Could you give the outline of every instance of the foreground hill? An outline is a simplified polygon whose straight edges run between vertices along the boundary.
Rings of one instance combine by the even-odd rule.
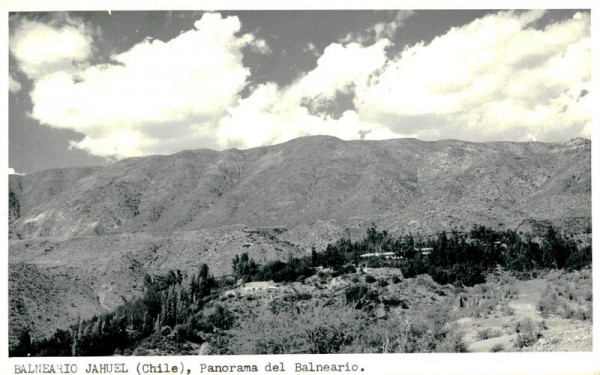
[[[412,139],[344,142],[333,137],[305,137],[274,146],[220,152],[208,150],[185,151],[174,155],[126,159],[109,167],[55,170],[24,176],[9,176],[10,235],[9,254],[10,332],[11,336],[28,326],[36,338],[102,311],[108,311],[143,291],[143,274],[163,273],[170,269],[191,270],[206,262],[217,276],[231,273],[231,258],[246,251],[256,260],[285,259],[291,254],[308,254],[313,246],[320,250],[343,235],[362,236],[373,222],[390,232],[427,234],[444,229],[470,229],[473,224],[535,232],[542,222],[557,224],[565,231],[580,232],[587,229],[591,220],[591,142],[580,138],[564,144],[499,142],[477,143],[454,141],[425,142]]]
[[[68,177],[57,178],[66,171],[51,171],[22,178],[19,185],[11,181],[11,193],[22,211],[11,224],[13,238],[63,237],[157,231],[192,230],[231,225],[294,227],[320,220],[350,220],[357,217],[404,229],[426,232],[473,223],[516,225],[526,219],[558,219],[568,217],[589,217],[591,213],[591,143],[580,139],[564,144],[495,142],[491,143],[472,143],[456,141],[424,142],[412,139],[345,142],[335,138],[319,136],[303,138],[273,146],[243,150],[212,151],[208,150],[188,151],[172,155],[128,159],[102,169],[68,170]]]

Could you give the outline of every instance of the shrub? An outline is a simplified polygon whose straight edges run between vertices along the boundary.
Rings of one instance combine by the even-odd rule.
[[[214,327],[225,330],[230,329],[234,322],[235,317],[231,311],[225,307],[221,305],[217,304],[212,311],[210,311],[207,317]]]
[[[504,298],[510,299],[514,299],[518,297],[519,294],[518,289],[517,287],[513,285],[506,288],[505,291]]]
[[[515,340],[515,347],[521,349],[532,345],[542,336],[541,331],[543,328],[545,323],[539,324],[535,324],[529,317],[518,322],[515,327],[515,330],[518,334]]]
[[[354,304],[363,299],[367,296],[369,289],[365,284],[356,284],[347,288],[345,294],[347,304]]]
[[[187,328],[185,325],[179,324],[174,327],[172,332],[169,336],[173,338],[175,341],[182,342],[186,340],[189,335],[188,332]]]
[[[490,352],[499,352],[504,351],[504,346],[502,344],[498,343],[491,347]]]
[[[490,328],[483,328],[485,329],[478,330],[477,333],[477,337],[481,340],[486,340],[492,338],[501,336],[501,332],[497,330]]]
[[[231,338],[228,344],[230,351],[235,354],[283,354],[306,353],[337,353],[353,343],[358,337],[358,333],[366,330],[363,313],[348,307],[316,307],[301,309],[293,309],[276,313],[261,311],[238,322],[231,332]]]
[[[588,246],[581,250],[577,250],[571,253],[567,261],[566,260],[565,268],[568,270],[578,270],[584,268],[592,263],[592,251],[590,246]]]
[[[502,305],[500,308],[501,313],[505,316],[511,316],[515,314],[514,310],[511,306],[507,305]]]
[[[542,317],[547,318],[551,314],[556,314],[559,308],[558,296],[555,292],[551,292],[548,288],[538,303],[537,307]]]
[[[195,329],[206,332],[212,332],[216,329],[225,330],[231,328],[234,322],[235,318],[234,314],[228,309],[217,303],[216,305],[197,314],[192,319],[192,327]]]
[[[407,301],[403,299],[400,299],[395,297],[391,297],[383,300],[383,304],[386,306],[392,307],[396,307],[400,306],[404,309],[408,309],[409,307]]]
[[[368,283],[374,283],[376,280],[377,279],[373,276],[369,274],[368,274],[366,275],[365,276],[365,282]]]
[[[312,295],[308,293],[302,292],[301,293],[291,294],[283,296],[282,299],[283,301],[293,303],[299,301],[306,301],[312,299]]]
[[[516,338],[515,339],[515,347],[516,347],[520,349],[533,345],[536,341],[537,343],[538,337],[534,334],[530,332],[526,333],[518,334]]]
[[[573,308],[569,306],[565,306],[565,308],[564,317],[568,319],[583,320],[591,320],[591,312],[583,309]]]
[[[441,353],[464,353],[468,352],[468,348],[463,338],[463,333],[454,325],[450,325],[441,335],[441,342],[436,345],[435,351]]]

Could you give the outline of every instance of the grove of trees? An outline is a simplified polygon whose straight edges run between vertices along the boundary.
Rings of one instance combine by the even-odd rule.
[[[259,264],[246,253],[236,255],[232,262],[233,276],[243,282],[269,280],[277,282],[302,281],[322,268],[330,268],[333,274],[354,273],[359,267],[399,267],[404,277],[409,278],[428,273],[437,283],[470,286],[484,282],[487,275],[499,266],[523,276],[545,269],[579,269],[591,265],[591,245],[579,249],[575,242],[551,226],[541,238],[520,235],[512,230],[496,230],[480,226],[474,227],[468,232],[442,232],[426,237],[411,235],[393,236],[372,226],[362,240],[352,241],[348,235],[330,244],[322,251],[311,250],[310,254],[302,257],[289,257],[287,261],[275,260]],[[220,292],[233,286],[233,279],[216,280],[211,274],[206,264],[201,264],[193,274],[185,274],[178,270],[172,270],[164,275],[145,275],[143,296],[128,301],[114,311],[77,322],[69,330],[59,329],[51,337],[34,341],[27,329],[20,333],[18,343],[10,349],[10,356],[93,356],[119,354],[131,354],[133,349],[146,338],[155,335],[167,336],[174,340],[202,343],[206,336],[231,329],[235,324],[236,315],[216,302]],[[360,302],[368,298],[366,290],[357,287],[346,291],[346,299],[354,306],[361,306]],[[374,252],[390,252],[396,255],[390,259],[375,257],[364,259],[361,255]],[[426,255],[422,248],[431,248]]]

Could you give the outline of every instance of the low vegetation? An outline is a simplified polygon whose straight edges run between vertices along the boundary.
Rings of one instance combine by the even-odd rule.
[[[562,271],[553,271],[547,278],[553,282],[547,286],[537,307],[542,316],[556,315],[568,319],[585,320],[592,320],[592,280],[589,274],[584,272],[573,272],[569,273]]]
[[[52,337],[33,342],[26,329],[21,333],[18,344],[11,349],[10,356],[87,356],[121,354],[152,355],[157,353],[192,354],[202,342],[209,342],[219,354],[447,352],[467,351],[461,328],[453,322],[462,317],[482,318],[495,314],[509,316],[514,313],[507,303],[519,293],[514,286],[514,280],[545,271],[554,281],[546,291],[537,307],[542,316],[557,315],[570,319],[591,320],[591,280],[589,272],[578,272],[591,265],[591,247],[581,248],[551,226],[543,238],[524,237],[510,230],[500,231],[476,226],[469,233],[442,232],[430,237],[407,235],[395,237],[372,226],[360,242],[344,238],[328,245],[321,253],[313,249],[308,256],[258,264],[246,253],[232,259],[232,277],[215,279],[204,263],[191,275],[174,269],[165,275],[146,275],[143,296],[127,302],[114,311],[77,322],[68,330],[57,330]],[[529,320],[517,323],[514,346],[520,348],[531,346],[539,339],[543,328]],[[476,334],[481,341],[502,335],[498,329],[482,328]],[[274,281],[275,287],[261,286],[259,291],[248,290],[240,285]],[[505,350],[503,345],[495,345],[491,351]]]

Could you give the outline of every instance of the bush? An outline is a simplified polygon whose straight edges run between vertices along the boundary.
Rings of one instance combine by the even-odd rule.
[[[515,325],[515,330],[518,334],[515,340],[515,347],[521,349],[533,345],[542,336],[541,331],[546,323],[537,324],[533,322],[529,317],[525,319],[520,321]]]
[[[501,332],[497,330],[490,328],[486,328],[477,331],[477,337],[481,340],[486,340],[492,338],[501,336]]]
[[[366,275],[365,276],[365,282],[368,283],[374,283],[376,280],[377,279],[373,276],[369,274],[368,274]]]
[[[490,352],[499,352],[504,351],[504,346],[502,344],[498,343],[499,344],[495,344],[490,350]]]
[[[193,329],[205,332],[212,332],[216,329],[223,330],[228,330],[233,326],[235,319],[234,314],[228,309],[217,303],[216,305],[197,314],[192,319],[192,325]]]
[[[538,303],[537,307],[542,317],[547,318],[551,314],[557,314],[559,309],[558,295],[554,292],[550,292],[548,288]]]
[[[533,345],[538,340],[538,336],[530,332],[526,333],[518,334],[515,340],[515,347],[519,348],[520,349]]]
[[[591,312],[583,309],[573,308],[569,306],[565,306],[565,310],[564,317],[568,319],[583,320],[590,320],[592,319]]]
[[[292,309],[274,314],[268,311],[260,311],[239,321],[231,332],[231,338],[228,344],[229,351],[234,354],[285,354],[308,353],[338,353],[358,339],[358,333],[366,330],[363,312],[347,307],[332,307],[317,306],[304,309]]]
[[[566,260],[565,268],[568,270],[578,270],[583,268],[589,265],[591,265],[592,261],[592,251],[590,246],[588,246],[581,250],[577,250],[571,253],[567,261]]]
[[[383,304],[386,306],[392,307],[396,307],[400,306],[404,309],[408,309],[409,307],[407,301],[403,299],[400,299],[395,297],[391,297],[383,300]]]
[[[369,289],[365,284],[356,284],[347,288],[345,294],[347,304],[354,304],[363,299],[367,296]]]
[[[438,344],[436,344],[435,351],[439,353],[464,353],[468,352],[468,348],[463,338],[463,334],[456,326],[452,325],[450,327],[443,329],[445,330],[438,335],[441,336],[441,342]]]
[[[511,316],[515,314],[514,310],[511,306],[507,305],[502,305],[500,308],[501,313],[505,316]]]
[[[173,338],[176,341],[181,342],[185,341],[188,337],[189,336],[186,325],[179,324],[174,327],[172,332],[169,336]]]

